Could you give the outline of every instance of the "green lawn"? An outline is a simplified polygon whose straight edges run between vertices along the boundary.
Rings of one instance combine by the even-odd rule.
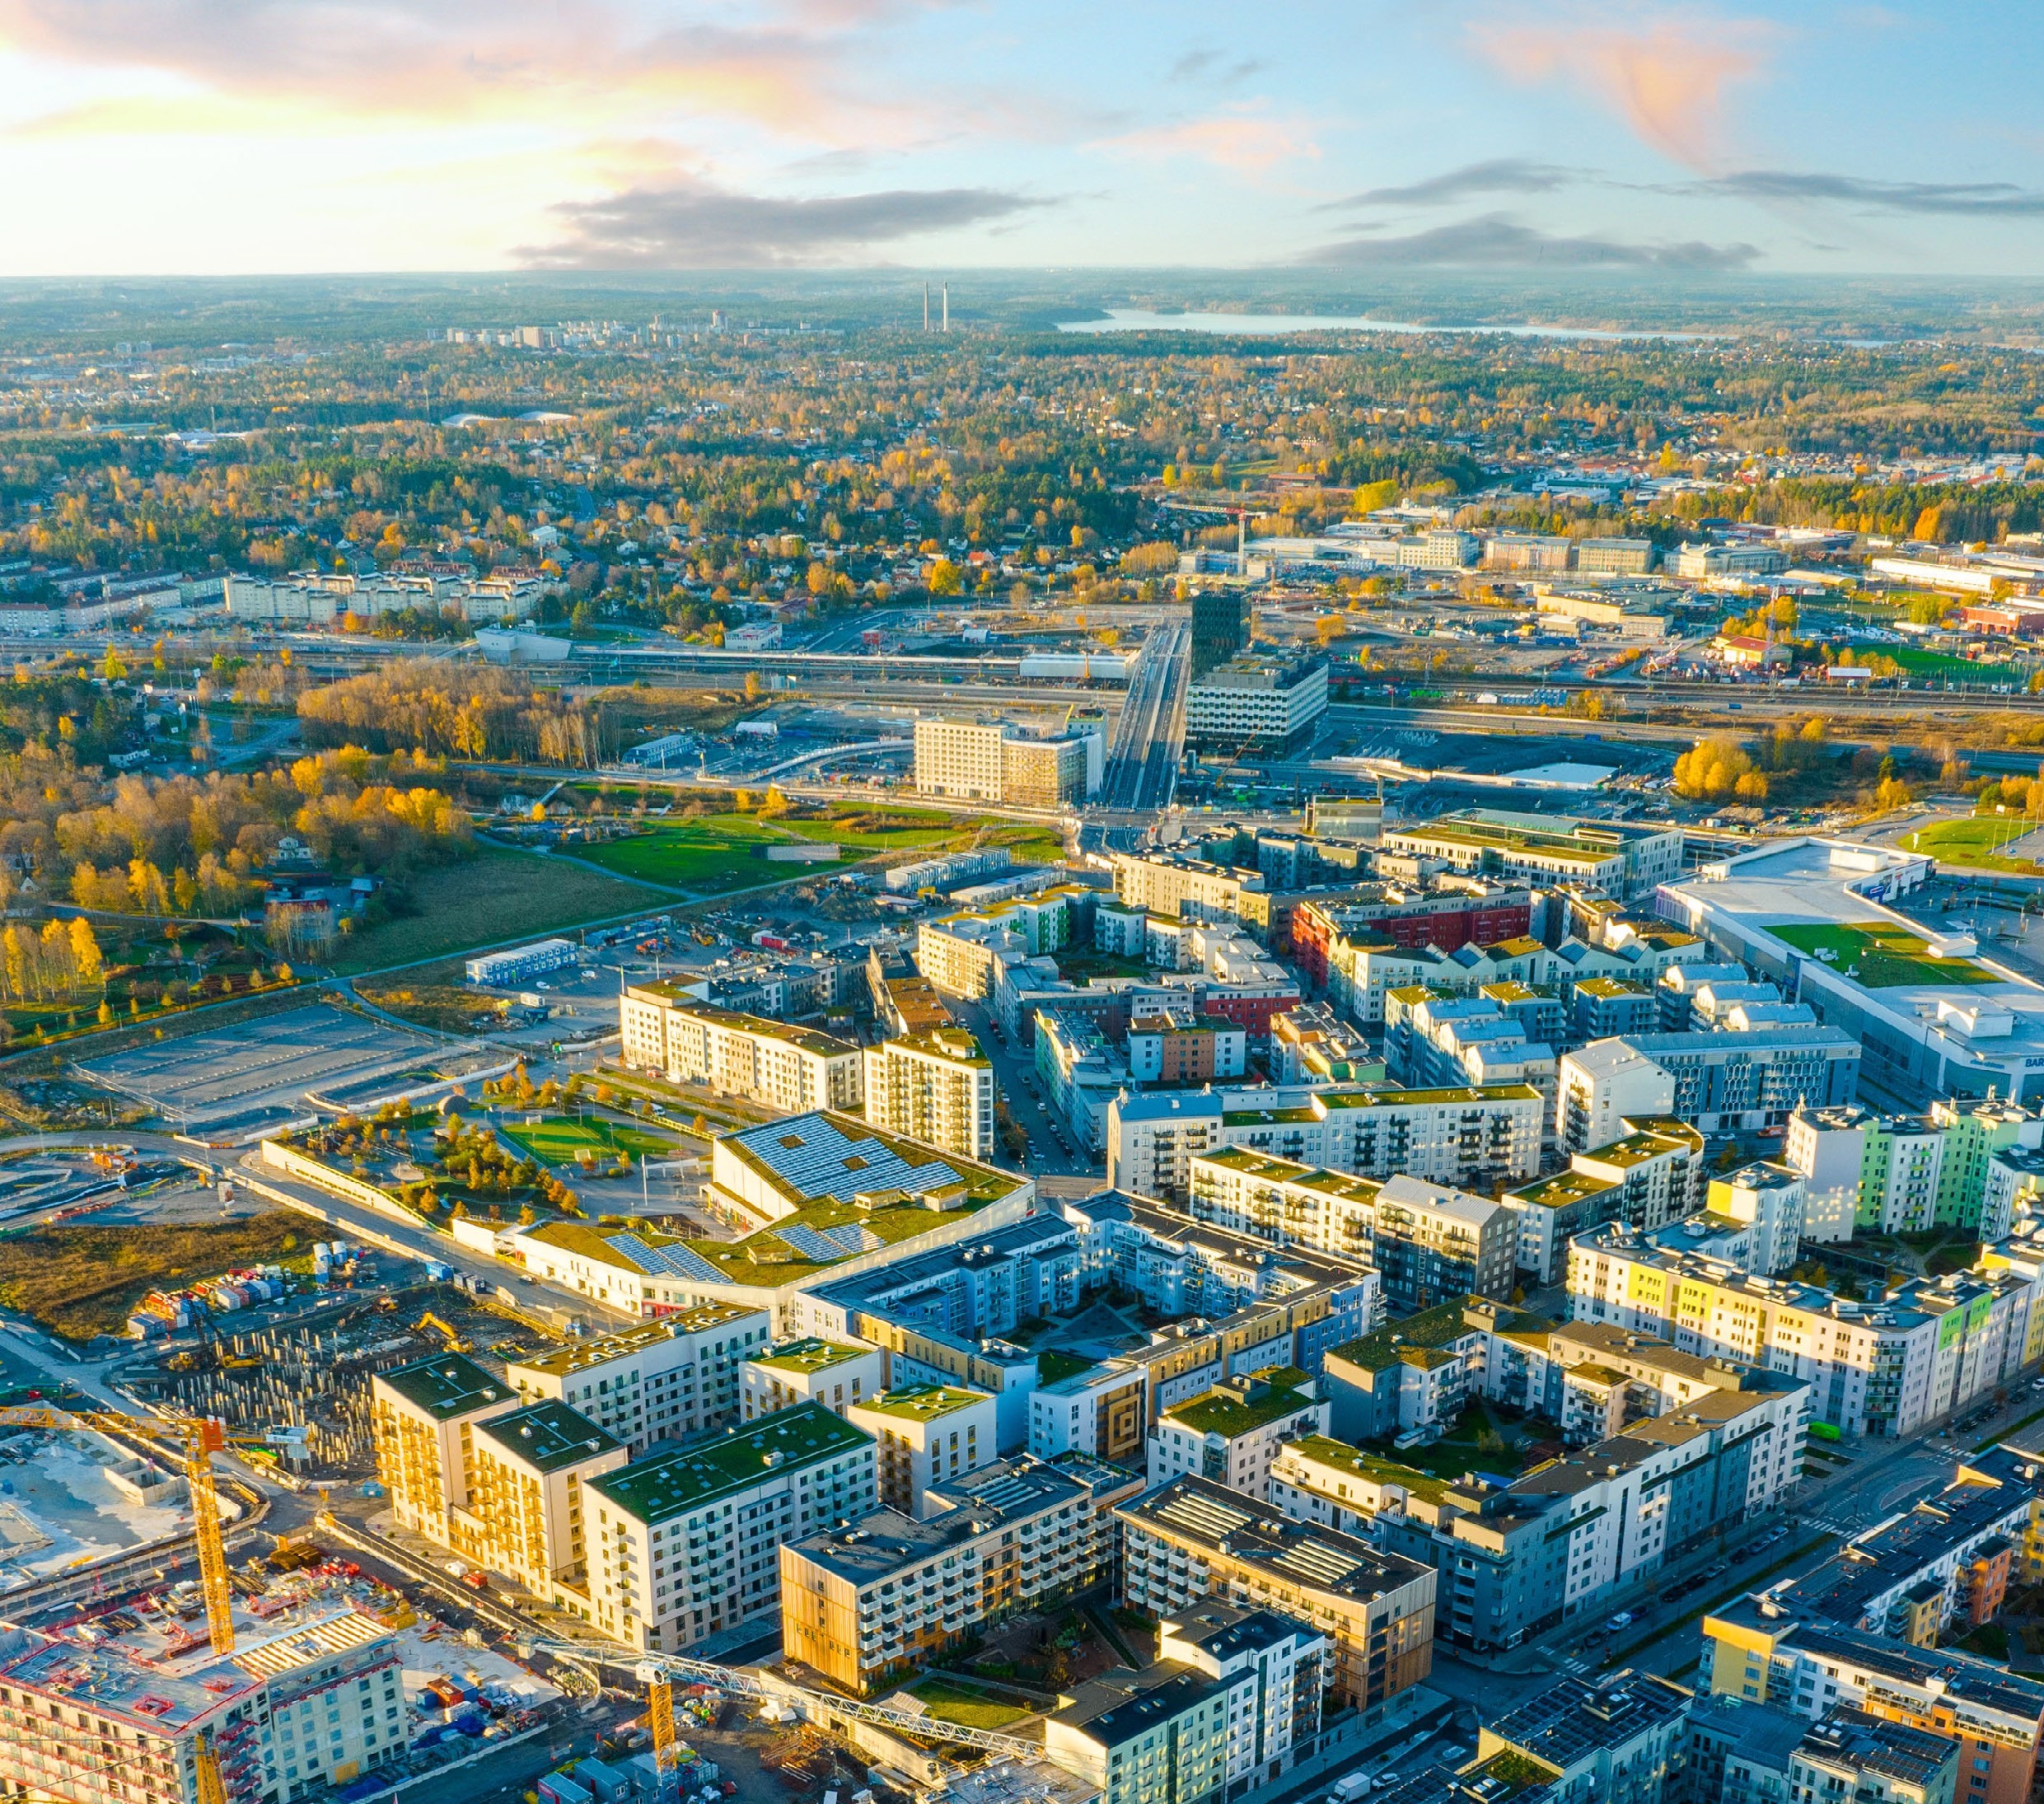
[[[621,876],[705,893],[718,893],[800,875],[801,866],[772,866],[765,858],[765,848],[783,836],[747,817],[722,815],[690,820],[657,823],[634,837],[584,848],[578,856]]]
[[[1050,1348],[1041,1351],[1036,1354],[1040,1383],[1047,1385],[1092,1368],[1098,1362],[1060,1349]]]
[[[905,1689],[924,1703],[929,1719],[985,1731],[997,1731],[1030,1717],[1030,1710],[997,1700],[966,1686],[931,1675]]]
[[[1908,849],[1937,858],[1945,862],[1969,867],[2032,875],[2044,873],[2044,867],[2032,859],[2004,856],[2001,849],[2036,829],[2038,824],[2019,817],[1989,816],[1941,820],[1911,834],[1905,843]]]
[[[1940,983],[1962,985],[1986,984],[2003,981],[1993,973],[1965,959],[1930,957],[1923,938],[1885,922],[1848,924],[1803,923],[1772,925],[1767,930],[1788,944],[1807,953],[1831,952],[1831,967],[1869,988]]]
[[[343,938],[337,948],[333,967],[343,974],[444,956],[481,945],[548,936],[578,924],[661,906],[659,895],[566,860],[485,846],[470,858],[422,873],[408,884],[409,912]]]
[[[1907,677],[1920,676],[1957,681],[2022,685],[2024,674],[2009,665],[1979,663],[1948,653],[1911,645],[1864,643],[1855,646],[1855,657],[1878,655],[1891,657]]]
[[[547,1117],[537,1124],[503,1124],[499,1131],[538,1159],[554,1166],[571,1163],[585,1149],[603,1156],[659,1156],[676,1151],[674,1142],[629,1125],[616,1124],[601,1118]]]

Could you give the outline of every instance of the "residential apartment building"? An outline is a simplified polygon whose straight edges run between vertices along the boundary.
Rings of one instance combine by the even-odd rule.
[[[1060,885],[1040,892],[921,922],[918,928],[915,962],[923,977],[939,991],[971,1000],[994,997],[1008,970],[1052,954],[1075,940],[1083,944],[1091,937],[1091,914],[1097,892],[1078,886]]]
[[[399,1526],[450,1547],[454,1542],[454,1514],[470,1504],[472,1432],[476,1421],[512,1409],[518,1399],[510,1386],[461,1355],[450,1353],[375,1374],[371,1381],[372,1427],[379,1479],[385,1488],[391,1513]]]
[[[1146,1467],[1152,1487],[1188,1474],[1207,1479],[1253,1498],[1264,1498],[1273,1461],[1284,1441],[1326,1431],[1328,1406],[1317,1400],[1313,1379],[1295,1368],[1279,1367],[1224,1378],[1211,1390],[1162,1410],[1148,1432]]]
[[[1256,1235],[1281,1246],[1300,1245],[1363,1260],[1382,1274],[1387,1306],[1401,1312],[1472,1293],[1504,1298],[1513,1288],[1518,1226],[1513,1213],[1486,1198],[1404,1175],[1382,1181],[1307,1167],[1238,1147],[1190,1157],[1188,1213],[1239,1233]]]
[[[740,1367],[741,1414],[746,1422],[801,1404],[814,1403],[844,1417],[849,1406],[879,1395],[885,1388],[882,1350],[861,1343],[837,1341],[812,1336],[783,1342],[747,1356]]]
[[[1682,1351],[1767,1365],[1810,1384],[1812,1416],[1850,1436],[1906,1436],[2014,1377],[2030,1346],[2036,1279],[2010,1269],[1989,1269],[1903,1284],[1878,1302],[1848,1302],[1812,1285],[1743,1273],[1723,1261],[1653,1244],[1615,1223],[1578,1237],[1570,1246],[1567,1279],[1573,1316],[1667,1339]]]
[[[1704,1152],[1706,1140],[1700,1130],[1667,1116],[1621,1116],[1621,1137],[1606,1145],[1571,1153],[1569,1170],[1500,1192],[1499,1203],[1518,1219],[1517,1267],[1542,1286],[1559,1282],[1565,1275],[1568,1243],[1574,1236],[1608,1222],[1621,1222],[1646,1233],[1679,1221],[1702,1206],[1705,1195]]]
[[[1535,1175],[1541,1157],[1543,1101],[1539,1091],[1522,1083],[1409,1091],[1359,1087],[1318,1090],[1242,1089],[1149,1093],[1116,1101],[1107,1110],[1106,1174],[1114,1187],[1143,1195],[1182,1199],[1188,1195],[1192,1158],[1232,1147],[1250,1150],[1310,1168],[1383,1180],[1403,1174],[1434,1184],[1481,1194]]]
[[[671,1082],[698,1085],[792,1113],[816,1109],[856,1110],[862,1097],[862,1074],[858,1047],[814,1031],[692,1001],[683,985],[661,984],[627,987],[620,1001],[622,1060],[628,1067],[661,1072]]]
[[[411,1727],[401,1685],[402,1651],[396,1634],[365,1614],[341,1608],[278,1629],[240,1617],[234,1655],[217,1660],[203,1645],[180,1658],[157,1639],[143,1647],[124,1634],[89,1641],[11,1624],[0,1627],[0,1792],[15,1797],[64,1800],[66,1804],[205,1804],[196,1757],[202,1738],[210,1743],[227,1804],[283,1804],[330,1792],[404,1761]]]
[[[647,1652],[676,1651],[728,1627],[779,1612],[781,1545],[832,1523],[870,1513],[877,1503],[874,1442],[868,1433],[812,1403],[777,1412],[719,1441],[665,1450],[582,1484],[591,1621],[609,1638]]]
[[[1157,853],[1116,853],[1109,854],[1116,899],[1126,908],[1172,918],[1222,921],[1247,918],[1253,909],[1244,898],[1265,899],[1267,886],[1261,872],[1240,867],[1217,866],[1194,859]]]
[[[1385,831],[1383,849],[1456,870],[1550,888],[1561,882],[1588,894],[1621,899],[1646,892],[1682,875],[1684,836],[1679,829],[1478,808],[1462,811],[1423,825],[1403,825]]]
[[[914,779],[919,793],[1049,810],[1082,802],[1099,786],[1104,754],[1103,742],[1098,731],[1050,738],[1028,738],[1012,722],[976,723],[922,719],[914,727]]]
[[[1302,1755],[1318,1749],[1327,1644],[1323,1636],[1268,1610],[1243,1610],[1209,1601],[1159,1624],[1157,1661],[1131,1676],[1089,1681],[1045,1724],[1045,1748],[1050,1759],[1101,1791],[1102,1804],[1193,1804],[1260,1788],[1282,1777]]]
[[[1995,1184],[1996,1160],[2004,1155],[2036,1151],[2044,1144],[2044,1118],[2022,1105],[1993,1100],[1952,1099],[1934,1103],[1925,1115],[1884,1115],[1850,1103],[1797,1110],[1789,1122],[1784,1153],[1785,1161],[1818,1181],[1815,1187],[1850,1200],[1851,1224],[1860,1231],[1887,1234],[1920,1232],[1948,1227],[1976,1231],[1983,1240],[1998,1239],[2008,1231],[2011,1185]]]
[[[1077,1451],[1125,1465],[1143,1465],[1146,1460],[1148,1370],[1140,1363],[1109,1361],[1040,1385],[1030,1398],[1029,1452],[1040,1458],[1051,1458],[1068,1451]]]
[[[963,1028],[941,1028],[924,1035],[891,1039],[864,1050],[864,1115],[871,1124],[970,1158],[989,1161],[994,1152],[994,1087],[993,1066],[972,1033]]]
[[[1176,1615],[1209,1597],[1246,1608],[1270,1610],[1319,1632],[1330,1643],[1329,1687],[1360,1710],[1371,1711],[1424,1679],[1431,1669],[1436,1579],[1433,1568],[1348,1536],[1270,1517],[1267,1504],[1201,1478],[1186,1475],[1143,1494],[1117,1510],[1124,1531],[1123,1591],[1130,1603],[1162,1616]]]
[[[999,1439],[995,1397],[989,1393],[938,1384],[917,1384],[890,1390],[862,1402],[846,1405],[845,1418],[867,1431],[877,1441],[880,1502],[884,1507],[919,1520],[933,1513],[933,1494],[996,1458]]]
[[[582,1512],[582,1483],[627,1465],[627,1448],[576,1409],[558,1401],[544,1400],[475,1423],[471,1435],[469,1507],[456,1520],[455,1545],[479,1563],[516,1582],[536,1597],[583,1612],[581,1599],[566,1594],[586,1592],[587,1540]]]
[[[1682,1771],[1691,1694],[1681,1686],[1656,1675],[1627,1670],[1587,1678],[1562,1673],[1479,1731],[1476,1759],[1487,1764],[1504,1755],[1536,1763],[1555,1775],[1547,1783],[1548,1797],[1557,1804],[1595,1800],[1600,1804],[1662,1804],[1669,1777]]]
[[[864,1512],[848,1524],[790,1536],[779,1552],[783,1644],[786,1654],[858,1695],[868,1695],[1013,1610],[1045,1607],[1113,1575],[1116,1562],[1116,1507],[1143,1488],[1139,1476],[1077,1454],[1048,1461],[1026,1458],[999,1463],[966,1476],[940,1495],[942,1507],[924,1519],[889,1510]]]
[[[2044,1733],[2044,1683],[1952,1648],[1920,1648],[1866,1631],[1817,1620],[1746,1596],[1705,1615],[1697,1692],[1768,1704],[1815,1722],[1837,1708],[1850,1708],[1946,1738],[1957,1746],[1960,1778],[1954,1804],[2027,1804],[2035,1781],[2039,1736]]]
[[[702,1303],[682,1308],[648,1324],[592,1340],[574,1342],[542,1356],[512,1361],[507,1367],[507,1381],[521,1399],[562,1400],[617,1439],[636,1457],[659,1441],[717,1427],[737,1418],[741,1401],[740,1372],[746,1360],[767,1346],[772,1325],[769,1311],[723,1303]]]

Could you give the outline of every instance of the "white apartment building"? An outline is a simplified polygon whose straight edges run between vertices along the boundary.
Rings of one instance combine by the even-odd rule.
[[[931,1385],[899,1387],[846,1408],[844,1419],[868,1432],[877,1444],[877,1460],[881,1505],[919,1521],[936,1512],[931,1494],[998,1457],[997,1400],[992,1394],[961,1387]]]
[[[1148,1372],[1141,1364],[1108,1362],[1038,1386],[1030,1397],[1029,1453],[1044,1460],[1072,1451],[1126,1465],[1140,1461],[1144,1455]]]
[[[915,783],[919,793],[1050,810],[1081,801],[1097,789],[1104,770],[1104,742],[1098,731],[1045,738],[1029,738],[1009,722],[985,724],[919,719],[914,728]]]
[[[617,1470],[629,1461],[625,1447],[574,1409],[548,1400],[476,1422],[470,1433],[470,1506],[456,1519],[456,1547],[479,1563],[514,1581],[536,1597],[582,1614],[587,1602],[580,1595],[587,1553],[582,1512],[582,1479]]]
[[[1910,1281],[1878,1302],[1848,1302],[1812,1285],[1747,1274],[1706,1256],[1655,1246],[1615,1224],[1577,1237],[1570,1247],[1568,1280],[1572,1316],[1657,1336],[1698,1357],[1723,1357],[1760,1365],[1808,1383],[1812,1419],[1836,1425],[1845,1436],[1906,1436],[2014,1376],[2024,1363],[2037,1296],[2036,1276],[2008,1268]]]
[[[1597,1040],[1563,1055],[1558,1071],[1554,1133],[1563,1149],[1571,1153],[1609,1144],[1624,1137],[1625,1117],[1671,1116],[1676,1099],[1673,1074],[1621,1040]]]
[[[652,1322],[594,1340],[574,1343],[535,1359],[512,1362],[507,1378],[521,1398],[564,1401],[628,1446],[634,1458],[659,1441],[717,1427],[738,1417],[743,1362],[768,1345],[772,1325],[768,1311],[714,1302],[693,1305]]]
[[[1414,1091],[1356,1086],[1319,1089],[1208,1089],[1195,1093],[1158,1091],[1119,1098],[1108,1107],[1106,1130],[1107,1175],[1111,1186],[1141,1195],[1178,1199],[1186,1196],[1191,1160],[1200,1154],[1236,1147],[1320,1170],[1385,1180],[1401,1174],[1480,1194],[1534,1175],[1540,1165],[1544,1107],[1539,1091],[1525,1084]]]
[[[636,1068],[659,1071],[671,1082],[697,1084],[793,1114],[816,1109],[855,1110],[861,1104],[863,1072],[858,1047],[810,1029],[713,1007],[691,999],[678,984],[629,986],[620,998],[620,1035],[624,1063]]]
[[[734,1624],[779,1614],[781,1544],[868,1512],[877,1507],[874,1442],[864,1431],[816,1404],[804,1404],[759,1420],[731,1436],[694,1446],[676,1446],[582,1484],[582,1519],[589,1541],[588,1580],[591,1620],[605,1634],[646,1652],[676,1651]]]
[[[1186,694],[1186,733],[1190,743],[1215,748],[1253,744],[1292,753],[1306,743],[1328,705],[1329,683],[1326,663],[1318,657],[1279,659],[1245,654],[1214,668],[1192,683]]]
[[[410,1730],[401,1686],[401,1650],[395,1634],[367,1615],[342,1608],[276,1627],[237,1615],[236,1653],[217,1660],[205,1647],[180,1656],[148,1628],[91,1643],[12,1625],[0,1628],[0,1790],[16,1797],[65,1800],[67,1804],[200,1804],[197,1752],[201,1736],[210,1740],[228,1804],[276,1804],[317,1796],[403,1760]]]
[[[942,1149],[985,1162],[994,1153],[995,1096],[993,1065],[971,1031],[961,1028],[938,1028],[925,1035],[894,1038],[864,1050],[865,1118],[872,1125]]]
[[[1116,852],[1109,854],[1116,897],[1127,909],[1175,919],[1183,918],[1209,922],[1230,921],[1242,918],[1245,896],[1262,895],[1267,886],[1262,874],[1251,869],[1215,865],[1188,858]]]
[[[741,1418],[746,1422],[801,1404],[815,1403],[843,1417],[849,1406],[878,1395],[886,1389],[882,1350],[865,1344],[811,1337],[782,1343],[745,1358],[740,1371]]]
[[[1202,1478],[1261,1501],[1265,1498],[1271,1467],[1284,1442],[1327,1432],[1330,1406],[1317,1397],[1314,1381],[1303,1372],[1279,1368],[1223,1379],[1211,1390],[1163,1411],[1148,1432],[1146,1465],[1148,1480],[1152,1488],[1186,1475]]]

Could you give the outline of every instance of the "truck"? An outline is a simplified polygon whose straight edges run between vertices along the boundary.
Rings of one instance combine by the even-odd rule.
[[[1328,1804],[1350,1804],[1368,1794],[1371,1788],[1372,1781],[1368,1774],[1359,1771],[1345,1774],[1335,1780],[1328,1797]]]

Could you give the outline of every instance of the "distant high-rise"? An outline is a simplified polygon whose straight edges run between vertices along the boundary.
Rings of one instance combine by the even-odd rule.
[[[1237,656],[1248,644],[1251,630],[1251,605],[1247,591],[1232,589],[1207,589],[1195,592],[1191,598],[1191,676],[1195,680]]]

